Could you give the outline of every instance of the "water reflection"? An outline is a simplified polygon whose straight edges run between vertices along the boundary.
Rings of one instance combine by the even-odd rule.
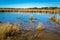
[[[11,12],[4,12],[3,15],[1,11],[0,16],[0,21],[5,23],[6,22],[14,23],[21,24],[23,25],[21,26],[25,25],[23,26],[31,26],[32,28],[32,25],[34,25],[35,28],[39,23],[39,22],[43,23],[43,27],[49,28],[55,26],[57,25],[51,21],[56,21],[58,20],[55,20],[57,18],[58,19],[59,15],[60,17],[60,14],[51,14],[39,13],[32,13],[34,14],[29,13],[25,14],[27,13],[23,13]],[[1,14],[2,14],[2,15],[1,16]],[[52,16],[51,17],[51,15],[52,15]],[[49,20],[50,20],[50,21],[49,22]],[[59,22],[60,21],[58,21],[58,22]],[[51,22],[53,23],[50,23]],[[32,24],[32,23],[33,23],[33,24]]]
[[[19,26],[21,30],[23,30],[25,30],[21,32],[23,33],[21,33],[20,38],[22,38],[22,39],[27,38],[25,37],[29,37],[31,39],[30,37],[33,37],[31,38],[35,37],[34,40],[35,40],[36,37],[36,40],[40,38],[40,39],[45,40],[50,40],[48,39],[53,40],[55,40],[60,39],[60,27],[59,26],[55,25],[59,23],[60,26],[60,20],[59,15],[60,17],[60,14],[52,14],[38,13],[32,13],[34,14],[28,13],[23,13],[11,12],[12,13],[8,12],[4,12],[3,15],[1,12],[0,15],[0,23],[3,22],[3,23],[7,23],[8,22],[12,24],[12,23],[16,24],[14,23],[21,25]],[[25,36],[24,37],[24,38],[23,37],[21,37],[21,36]],[[2,26],[4,26],[3,24]],[[2,15],[1,16],[1,14],[2,14]],[[8,25],[8,27],[9,27],[9,26]],[[2,27],[2,29],[3,29],[3,28]]]

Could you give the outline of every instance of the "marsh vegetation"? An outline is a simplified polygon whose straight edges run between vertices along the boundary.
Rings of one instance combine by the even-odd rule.
[[[27,30],[25,29],[22,31],[19,27],[22,27],[20,25],[17,25],[17,24],[10,24],[10,23],[0,23],[0,40],[48,40],[49,39],[49,40],[60,40],[60,37],[58,37],[58,34],[55,34],[55,32],[51,32],[51,30],[50,31],[45,29],[45,30],[43,30],[43,25],[39,23],[39,24],[37,25],[37,28],[35,30],[33,29],[32,30]],[[56,32],[59,33],[59,31],[57,32],[56,29],[55,30]],[[33,31],[34,30],[34,31]]]
[[[41,8],[35,7],[33,8],[0,8],[0,12],[26,12],[31,13],[35,12],[44,13],[52,13],[50,14],[60,13],[60,7],[43,7]]]
[[[60,15],[57,19],[55,16],[55,14],[48,19],[52,22],[54,22],[58,25],[60,25]]]

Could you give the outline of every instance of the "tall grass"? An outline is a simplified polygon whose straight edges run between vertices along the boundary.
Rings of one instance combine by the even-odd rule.
[[[31,30],[29,30],[23,29],[25,30],[21,32],[20,28],[19,30],[19,25],[15,24],[5,23],[1,23],[0,26],[0,40],[39,40],[41,38],[37,36],[39,35],[38,34]],[[39,24],[39,26],[40,26],[40,25]]]
[[[0,27],[0,40],[4,40],[8,38],[9,37],[16,35],[17,35],[18,32],[19,34],[19,30],[20,30],[17,24],[13,24],[5,23],[2,24],[1,22]]]

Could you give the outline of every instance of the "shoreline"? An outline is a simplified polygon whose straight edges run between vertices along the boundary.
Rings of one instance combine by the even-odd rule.
[[[0,8],[0,12],[24,12],[31,13],[35,12],[42,13],[49,13],[53,14],[60,13],[60,9],[56,8],[57,9],[43,9],[45,8],[41,9],[42,8],[38,9],[40,8],[36,9],[32,9],[34,8],[28,9],[29,8],[23,9],[19,8],[21,9],[17,8]]]
[[[16,24],[12,24],[6,23],[8,24],[4,23],[2,24],[0,24],[1,28],[0,26],[0,39],[3,40],[18,40],[16,39],[21,40],[26,40],[24,39],[29,40],[36,40],[34,39],[38,40],[42,39],[43,40],[48,40],[46,39],[53,40],[60,40],[60,35],[58,34],[60,34],[59,30],[55,29],[52,28],[51,30],[45,29],[47,30],[23,30],[23,32],[20,28],[19,30],[19,26]]]

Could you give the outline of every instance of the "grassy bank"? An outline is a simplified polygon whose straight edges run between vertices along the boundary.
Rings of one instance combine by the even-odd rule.
[[[54,13],[52,14],[56,13],[60,13],[60,8],[56,7],[58,8],[52,7],[47,8],[49,7],[47,7],[43,8],[45,7],[41,8],[0,8],[0,12],[34,12],[45,13]]]

